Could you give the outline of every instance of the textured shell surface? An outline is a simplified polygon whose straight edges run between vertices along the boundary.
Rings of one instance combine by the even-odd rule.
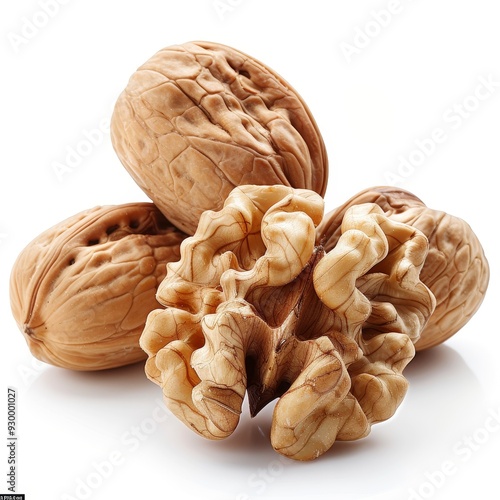
[[[420,277],[435,295],[437,303],[436,308],[424,329],[416,346],[417,350],[427,349],[442,343],[455,334],[469,321],[478,310],[482,303],[488,287],[490,276],[489,264],[480,241],[469,224],[461,218],[429,207],[413,193],[397,187],[387,186],[378,186],[363,190],[352,197],[342,205],[326,214],[317,231],[317,242],[321,241],[327,250],[335,246],[341,234],[341,224],[344,214],[350,207],[362,203],[377,203],[390,219],[405,223],[420,230],[429,240],[429,251],[422,269]]]
[[[157,287],[165,275],[167,262],[178,259],[180,243],[186,236],[171,224],[152,203],[132,203],[121,205],[96,207],[72,216],[39,235],[18,256],[11,273],[10,287],[11,309],[18,325],[35,357],[51,364],[77,370],[94,370],[117,367],[142,360],[144,356],[138,341],[148,313],[158,305],[155,298]]]
[[[235,186],[247,184],[278,185],[310,189],[324,196],[328,177],[328,161],[322,137],[310,110],[298,93],[277,73],[254,58],[231,47],[211,42],[191,42],[165,48],[154,55],[132,75],[126,87],[117,100],[111,122],[111,137],[116,153],[129,173],[150,198],[178,228],[193,235],[203,210],[220,210],[226,197]]]

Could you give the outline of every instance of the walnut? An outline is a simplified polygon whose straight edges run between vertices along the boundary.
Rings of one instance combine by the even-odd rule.
[[[192,42],[165,48],[154,55],[132,75],[126,87],[117,100],[111,122],[111,139],[118,157],[137,183],[174,225],[189,234],[193,234],[203,211],[220,209],[232,188],[243,184],[282,185],[313,190],[324,196],[328,174],[328,164],[324,143],[314,119],[305,103],[295,90],[271,69],[248,55],[228,46],[210,42]]]
[[[274,399],[279,398],[274,410],[270,437],[272,445],[279,453],[296,460],[312,460],[328,450],[336,440],[352,440],[367,436],[371,424],[389,419],[403,399],[408,384],[401,372],[414,355],[414,344],[435,306],[433,294],[419,281],[419,273],[427,252],[427,238],[416,229],[388,218],[376,204],[365,204],[353,207],[346,212],[342,224],[342,234],[336,246],[328,252],[315,244],[315,231],[323,216],[324,200],[312,191],[280,186],[242,186],[233,189],[220,212],[208,211],[202,215],[195,235],[182,241],[180,261],[167,264],[167,275],[159,287],[157,298],[166,308],[150,312],[140,343],[147,353],[146,372],[149,378],[162,387],[165,401],[170,410],[189,427],[206,438],[221,439],[231,435],[238,423],[243,400],[247,393],[252,416]]]
[[[487,290],[489,279],[489,266],[479,239],[466,221],[447,213],[429,208],[413,194],[397,187],[381,186],[366,189],[355,195],[344,204],[327,214],[317,230],[317,241],[321,241],[327,251],[335,246],[341,235],[341,222],[347,210],[354,205],[367,202],[379,205],[390,219],[407,224],[420,230],[426,235],[429,241],[429,252],[419,277],[430,289],[436,297],[436,309],[416,344],[416,350],[422,350],[440,344],[452,336],[466,324],[479,308]]]
[[[10,284],[10,296],[13,315],[34,356],[47,363],[76,370],[96,370],[116,367],[140,361],[146,357],[138,343],[148,313],[159,306],[155,298],[157,287],[166,274],[166,263],[178,259],[180,244],[186,235],[172,226],[152,203],[131,203],[123,205],[96,207],[73,216],[42,233],[21,252],[12,268]]]

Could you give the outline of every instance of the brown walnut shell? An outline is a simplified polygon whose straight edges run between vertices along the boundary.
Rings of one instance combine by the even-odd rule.
[[[142,360],[145,356],[139,345],[139,338],[149,312],[158,306],[155,296],[158,285],[166,275],[166,263],[179,259],[180,243],[187,236],[174,227],[152,203],[132,203],[122,205],[97,207],[74,215],[42,233],[20,253],[11,271],[10,290],[11,308],[15,319],[33,355],[40,360],[57,366],[78,370],[97,370],[118,367]]]
[[[429,241],[429,252],[419,277],[430,289],[436,297],[436,309],[430,318],[415,346],[418,351],[435,346],[445,341],[461,329],[470,319],[480,307],[487,289],[490,275],[489,266],[480,241],[467,222],[458,217],[428,207],[414,194],[400,188],[388,186],[381,186],[366,189],[355,195],[341,206],[327,214],[317,229],[317,242],[321,241],[326,250],[334,248],[341,234],[341,223],[345,213],[352,206],[364,203],[377,203],[391,220],[402,222],[418,229],[426,235]]]
[[[126,87],[117,100],[111,122],[111,139],[118,157],[137,183],[174,225],[189,234],[194,234],[201,214],[206,210],[219,210],[231,190],[236,186],[246,184],[272,185],[279,184],[296,188],[306,188],[325,195],[328,173],[327,157],[323,140],[313,117],[304,101],[290,85],[271,69],[248,55],[228,46],[210,42],[192,42],[165,48],[154,55],[132,75]]]

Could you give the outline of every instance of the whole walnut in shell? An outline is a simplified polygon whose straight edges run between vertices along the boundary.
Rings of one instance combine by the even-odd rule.
[[[203,211],[220,209],[229,192],[236,186],[246,184],[272,185],[276,184],[313,190],[323,196],[326,190],[328,171],[327,157],[323,140],[314,119],[305,103],[295,90],[271,69],[248,55],[228,46],[210,42],[192,42],[165,48],[154,55],[132,75],[126,87],[117,100],[111,122],[111,139],[118,157],[137,183],[174,225],[189,234],[193,234]]]
[[[388,186],[367,188],[349,199],[346,203],[327,214],[317,230],[317,241],[322,243],[327,251],[336,246],[341,234],[341,223],[346,212],[352,206],[363,203],[377,203],[391,220],[402,222],[420,230],[429,239],[429,253],[421,271],[420,278],[434,294],[437,302],[436,309],[416,344],[416,350],[422,350],[440,344],[456,333],[466,324],[479,308],[487,290],[489,279],[489,266],[480,242],[468,223],[458,217],[428,207],[413,194],[400,188]]]
[[[174,227],[152,203],[131,203],[122,205],[97,207],[77,214],[49,229],[32,241],[19,255],[11,271],[10,290],[11,306],[14,317],[34,356],[47,363],[76,370],[97,370],[117,367],[143,360],[146,356],[138,344],[148,313],[159,306],[155,298],[157,287],[166,274],[166,263],[179,259],[180,243],[187,236]]]
[[[180,261],[167,264],[167,274],[158,290],[157,298],[166,308],[150,312],[140,343],[149,356],[146,366],[147,377],[162,387],[166,404],[176,416],[197,433],[211,439],[221,439],[231,434],[238,423],[243,400],[247,392],[252,416],[277,397],[271,431],[271,444],[280,453],[296,460],[312,460],[328,450],[336,440],[354,440],[368,435],[371,424],[385,420],[394,414],[408,387],[402,371],[414,355],[414,345],[435,306],[434,296],[418,277],[428,249],[426,237],[415,228],[389,219],[376,204],[362,204],[346,211],[342,224],[342,234],[335,247],[328,252],[315,244],[315,229],[323,217],[323,199],[313,191],[280,186],[242,186],[232,190],[220,212],[208,211],[203,214],[195,235],[182,241]]]

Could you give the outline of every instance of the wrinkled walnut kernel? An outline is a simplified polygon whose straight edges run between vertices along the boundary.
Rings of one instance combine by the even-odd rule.
[[[401,402],[408,385],[401,372],[414,355],[414,345],[435,305],[433,294],[418,280],[428,247],[426,236],[410,226],[388,219],[376,204],[364,204],[350,209],[344,216],[341,236],[336,246],[328,253],[314,242],[315,229],[323,216],[323,199],[314,192],[280,186],[242,186],[234,189],[219,212],[204,212],[195,235],[182,242],[180,262],[168,264],[166,277],[159,287],[157,299],[166,307],[150,313],[140,343],[149,356],[146,366],[147,376],[162,387],[166,403],[173,413],[196,432],[210,439],[221,439],[231,434],[237,426],[244,396],[248,392],[252,416],[274,398],[280,398],[274,410],[271,434],[272,445],[280,453],[297,460],[311,460],[328,450],[336,439],[351,440],[365,436],[373,423],[389,418]]]

